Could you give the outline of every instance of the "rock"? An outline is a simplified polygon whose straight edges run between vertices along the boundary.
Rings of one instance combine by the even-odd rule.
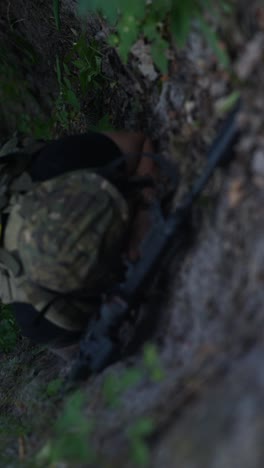
[[[252,163],[252,171],[257,175],[264,177],[264,150],[262,149],[257,149],[253,156]]]
[[[150,45],[145,44],[143,40],[141,39],[135,43],[131,49],[131,52],[134,57],[137,58],[138,62],[137,66],[139,70],[145,78],[146,78],[151,82],[156,80],[158,76],[158,74],[155,69],[151,55],[151,50]]]
[[[260,59],[261,55],[263,54],[264,44],[264,33],[257,33],[253,38],[246,46],[242,54],[239,58],[234,67],[237,74],[240,79],[244,81],[253,73],[255,67]]]

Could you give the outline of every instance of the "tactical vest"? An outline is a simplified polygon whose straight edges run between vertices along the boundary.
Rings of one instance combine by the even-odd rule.
[[[0,273],[1,277],[0,292],[2,302],[20,302],[30,304],[53,323],[67,330],[82,330],[92,314],[97,311],[99,304],[98,298],[101,291],[114,280],[115,274],[114,264],[120,254],[120,248],[127,225],[128,217],[128,209],[124,198],[112,184],[102,177],[88,170],[75,171],[44,182],[33,183],[26,170],[32,159],[45,143],[41,142],[30,142],[21,149],[17,147],[18,140],[14,139],[2,148],[0,155],[0,188],[1,224]],[[57,201],[58,209],[54,209],[53,196]],[[87,192],[87,205],[81,208]],[[80,193],[80,186],[84,187],[84,192]],[[58,189],[63,196],[58,196]],[[63,211],[62,220],[59,219]],[[72,207],[67,206],[72,203]]]

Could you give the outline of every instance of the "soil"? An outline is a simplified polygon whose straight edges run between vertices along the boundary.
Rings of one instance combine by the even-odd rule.
[[[113,374],[118,380],[126,369],[143,366],[142,350],[89,379],[81,387],[85,396],[84,415],[96,422],[92,437],[93,448],[100,456],[100,465],[107,467],[135,467],[128,435],[130,426],[145,418],[151,418],[154,428],[147,440],[150,467],[213,468],[263,468],[263,380],[264,270],[263,211],[264,179],[264,97],[263,93],[264,71],[264,10],[261,1],[254,0],[249,4],[244,1],[233,2],[232,12],[216,24],[223,44],[232,59],[232,70],[228,72],[219,64],[214,54],[194,26],[187,45],[180,51],[171,45],[169,75],[161,79],[153,67],[148,50],[141,41],[132,51],[128,65],[124,67],[115,51],[105,45],[105,26],[97,17],[84,24],[89,37],[94,36],[101,42],[104,51],[103,72],[119,85],[104,90],[98,99],[93,93],[84,100],[79,118],[72,125],[71,131],[85,131],[93,119],[108,113],[117,128],[144,129],[150,136],[163,156],[172,159],[181,177],[179,198],[205,163],[206,151],[226,114],[220,111],[227,96],[238,89],[243,103],[238,119],[241,131],[232,162],[217,172],[194,211],[192,220],[193,232],[192,241],[187,250],[177,255],[165,273],[165,291],[158,305],[158,322],[148,339],[157,346],[164,377],[157,383],[147,375],[121,395],[118,407],[113,408],[106,404],[102,390],[105,379]],[[63,405],[64,397],[48,397],[46,390],[48,382],[67,373],[69,366],[60,358],[21,339],[13,353],[0,355],[0,423],[1,467],[30,466],[36,454],[53,436],[54,423]],[[36,67],[25,71],[27,79],[33,82],[35,100],[44,115],[48,115],[58,87],[54,76],[55,52],[63,56],[72,42],[72,30],[79,31],[81,26],[75,14],[75,3],[69,0],[62,2],[61,16],[62,30],[56,31],[51,6],[43,2],[17,0],[0,5],[1,41],[7,40],[14,28],[33,45],[40,58]],[[12,118],[7,120],[1,131],[2,138],[14,130]],[[67,461],[52,466],[94,466],[88,463],[73,464]],[[19,56],[14,49],[15,56],[20,67]]]

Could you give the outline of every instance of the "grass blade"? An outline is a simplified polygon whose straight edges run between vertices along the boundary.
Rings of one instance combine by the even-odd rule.
[[[59,32],[61,29],[60,12],[60,0],[53,0],[53,11],[56,27]]]

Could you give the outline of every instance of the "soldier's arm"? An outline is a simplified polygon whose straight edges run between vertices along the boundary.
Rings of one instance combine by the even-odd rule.
[[[152,166],[153,162],[149,158],[141,157],[142,154],[147,153],[153,153],[154,149],[153,145],[149,138],[141,132],[137,132],[119,131],[115,132],[111,131],[112,132],[103,132],[103,134],[110,138],[119,148],[124,155],[128,155],[132,153],[135,157],[126,159],[127,168],[128,176],[134,173],[138,173],[138,175],[144,175],[149,173],[149,169],[143,174],[140,168],[143,159],[144,161],[143,168],[145,164],[149,167],[149,165]]]

